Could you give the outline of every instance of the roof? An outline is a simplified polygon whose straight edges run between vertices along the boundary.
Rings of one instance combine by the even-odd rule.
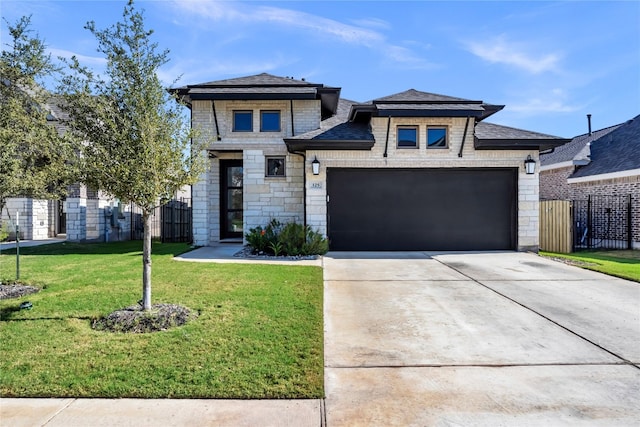
[[[546,166],[561,163],[584,160],[588,160],[589,154],[589,144],[598,139],[608,134],[622,125],[620,124],[594,131],[590,134],[585,134],[577,136],[566,144],[558,147],[552,153],[542,154],[540,157],[541,165]]]
[[[568,142],[570,140],[554,136],[532,131],[514,128],[486,122],[478,122],[475,128],[475,149],[512,149],[535,150],[545,150],[559,146]]]
[[[590,162],[586,165],[578,168],[570,178],[574,178],[597,175],[640,169],[640,114],[632,119],[615,127],[607,133],[592,141],[590,145]]]
[[[322,117],[327,118],[335,114],[341,88],[329,87],[324,85],[286,77],[275,76],[267,73],[262,73],[255,75],[188,85],[168,90],[177,95],[190,107],[193,100],[283,100],[306,99],[317,99],[321,101],[322,111]]]
[[[471,100],[409,89],[405,91],[373,100],[369,102],[360,104],[354,104],[350,114],[350,119],[356,121],[367,121],[371,116],[384,117],[474,117],[480,121],[501,110],[504,106],[487,104],[478,100]]]
[[[431,103],[473,103],[482,104],[482,101],[472,101],[460,98],[419,91],[414,89],[410,89],[403,92],[375,99],[371,103],[376,104],[397,103],[401,102],[408,103],[422,103],[426,102]]]
[[[310,149],[351,150],[370,150],[375,142],[372,132],[368,123],[356,123],[347,120],[352,106],[357,103],[344,99],[340,99],[338,105],[336,115],[328,119],[322,121],[319,129],[289,138],[284,139],[287,146],[291,151],[302,151]]]

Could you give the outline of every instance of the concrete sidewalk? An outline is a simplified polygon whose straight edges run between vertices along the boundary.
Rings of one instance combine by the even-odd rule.
[[[245,427],[264,426],[317,427],[322,425],[322,400],[197,400],[175,399],[12,399],[1,398],[0,403],[0,425],[4,427],[113,427],[204,426],[222,426]]]
[[[62,243],[67,240],[63,238],[47,238],[49,239],[37,240],[20,240],[19,244],[21,248],[26,247],[38,246],[57,243]],[[16,241],[10,242],[4,242],[0,243],[0,250],[13,249],[16,247]]]
[[[325,368],[325,400],[306,400],[0,399],[0,427],[38,426],[312,426],[316,427],[361,426],[546,426],[553,425],[636,426],[640,416],[640,284],[561,264],[532,254],[516,253],[329,253],[321,260],[324,270]],[[182,255],[183,261],[233,262],[246,261],[232,257],[240,245],[201,249]]]

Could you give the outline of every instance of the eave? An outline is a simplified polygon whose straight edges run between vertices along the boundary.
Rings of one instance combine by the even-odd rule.
[[[568,139],[553,138],[555,139],[480,139],[476,137],[474,139],[474,149],[479,150],[540,150],[540,151],[554,148],[565,144],[572,140]]]
[[[322,139],[318,140],[284,139],[285,144],[290,152],[297,152],[311,150],[337,150],[342,151],[347,150],[366,151],[370,151],[375,144],[375,140],[330,140]]]

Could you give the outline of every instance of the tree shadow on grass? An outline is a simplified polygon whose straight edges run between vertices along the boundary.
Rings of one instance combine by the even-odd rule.
[[[141,255],[142,251],[142,241],[124,241],[122,242],[96,243],[87,243],[65,242],[45,245],[20,248],[20,255],[44,255],[48,256],[75,255],[80,255],[84,254],[88,255],[119,254]],[[157,255],[170,255],[177,256],[192,249],[190,245],[186,243],[163,243],[154,241],[152,245],[152,254]],[[16,248],[12,249],[6,249],[2,251],[2,255],[16,255]]]

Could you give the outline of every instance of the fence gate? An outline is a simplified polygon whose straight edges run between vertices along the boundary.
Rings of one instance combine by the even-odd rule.
[[[621,196],[607,196],[589,195],[586,200],[574,200],[574,249],[631,249],[632,245],[631,220],[631,195]]]
[[[565,200],[549,200],[540,202],[540,250],[561,253],[568,253],[572,252],[573,242],[572,233],[573,229],[572,224],[572,202]]]
[[[161,232],[161,238],[162,242],[191,242],[192,220],[191,199],[180,198],[180,199],[170,201],[161,207],[160,216],[160,220],[162,225]]]
[[[159,239],[163,242],[191,242],[192,238],[192,216],[191,199],[185,198],[170,200],[167,204],[155,208],[151,220],[151,233],[152,239]],[[131,231],[130,240],[141,240],[143,237],[143,231],[142,210],[133,204],[131,204]]]

